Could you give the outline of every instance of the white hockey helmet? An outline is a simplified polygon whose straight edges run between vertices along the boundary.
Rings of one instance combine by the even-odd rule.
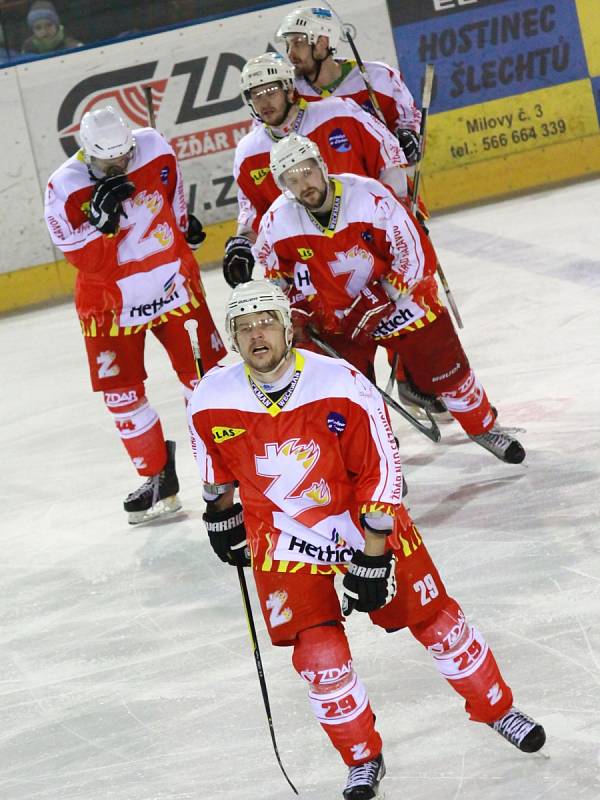
[[[241,73],[240,86],[243,99],[253,115],[258,117],[251,103],[250,90],[256,87],[270,83],[279,82],[284,90],[287,91],[294,88],[294,69],[291,63],[278,52],[268,52],[260,56],[251,59],[247,61]]]
[[[91,112],[86,112],[82,118],[79,131],[85,162],[90,164],[92,158],[103,160],[111,160],[119,158],[131,152],[135,145],[135,141],[131,130],[119,113],[111,105]]]
[[[275,312],[285,329],[285,339],[288,351],[292,344],[293,332],[291,317],[290,303],[287,297],[278,285],[269,281],[262,279],[239,284],[234,288],[227,305],[225,322],[226,330],[229,336],[232,349],[238,353],[235,329],[235,319],[240,316],[256,312],[267,311]]]
[[[291,133],[274,144],[270,154],[270,168],[273,178],[280,189],[285,192],[286,188],[282,175],[290,168],[308,159],[315,159],[322,173],[326,183],[328,178],[328,169],[321,155],[317,144],[308,138],[295,133]]]
[[[318,37],[323,35],[329,39],[329,48],[332,53],[336,51],[341,35],[340,23],[330,9],[318,7],[299,7],[287,14],[281,24],[276,34],[276,40],[283,40],[288,34],[306,34],[309,45],[316,44]]]

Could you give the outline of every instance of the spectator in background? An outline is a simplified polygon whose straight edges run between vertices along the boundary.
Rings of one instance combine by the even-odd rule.
[[[0,61],[8,60],[19,54],[7,45],[4,28],[3,24],[0,24]]]
[[[44,54],[59,50],[79,47],[83,44],[66,33],[53,3],[46,0],[36,0],[30,8],[27,17],[27,22],[32,32],[31,36],[24,41],[22,48],[22,53]]]

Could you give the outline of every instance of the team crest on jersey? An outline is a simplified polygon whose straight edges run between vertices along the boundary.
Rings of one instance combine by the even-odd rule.
[[[314,256],[314,251],[309,248],[296,248],[301,260],[306,261]]]
[[[331,491],[326,481],[322,477],[318,482],[314,480],[308,488],[297,492],[297,488],[305,481],[308,475],[317,465],[321,455],[320,447],[312,440],[308,443],[301,443],[298,438],[291,438],[280,445],[276,443],[265,444],[265,455],[256,457],[256,471],[258,475],[275,479],[265,491],[265,495],[273,502],[281,508],[289,507],[292,502],[296,515],[307,509],[328,505],[331,501]]]
[[[227,440],[230,440],[246,432],[246,429],[230,427],[214,426],[211,430],[214,442],[219,444]]]
[[[252,179],[256,186],[260,186],[270,172],[270,167],[265,167],[249,171]]]
[[[289,595],[283,590],[279,590],[269,594],[269,596],[266,601],[266,608],[270,611],[269,622],[271,628],[284,624],[290,621],[293,615],[292,610],[288,607],[284,607]]]
[[[351,150],[351,144],[347,136],[343,130],[339,128],[335,128],[329,135],[328,140],[331,147],[338,152],[347,152]]]

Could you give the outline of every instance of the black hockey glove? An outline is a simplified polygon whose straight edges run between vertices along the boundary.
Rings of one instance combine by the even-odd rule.
[[[400,145],[409,164],[414,164],[420,159],[419,146],[419,138],[417,133],[410,129],[397,129],[397,135]]]
[[[226,243],[223,264],[223,274],[227,283],[233,288],[240,283],[251,281],[254,262],[254,258],[252,254],[250,240],[244,236],[235,236],[229,238]]]
[[[185,239],[192,251],[195,251],[202,243],[206,237],[206,233],[204,233],[202,223],[192,214],[188,214],[188,228],[185,234]]]
[[[213,550],[222,561],[236,566],[249,566],[251,562],[247,542],[246,533],[243,520],[243,510],[240,503],[236,503],[231,507],[222,511],[211,510],[214,503],[209,502],[203,515],[203,520],[205,524]]]
[[[123,212],[122,203],[134,193],[135,187],[125,174],[119,174],[114,176],[104,178],[98,182],[93,191],[88,212],[89,222],[104,234],[114,234],[118,231],[120,217]]]
[[[393,599],[397,590],[395,575],[396,559],[392,551],[389,550],[381,556],[369,556],[360,551],[355,551],[354,555],[348,566],[348,571],[343,580],[344,592],[342,602],[342,610],[345,617],[349,616],[352,611],[371,612],[383,607]]]

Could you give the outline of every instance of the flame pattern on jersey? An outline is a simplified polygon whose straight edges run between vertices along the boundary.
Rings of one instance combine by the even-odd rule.
[[[346,362],[309,352],[295,350],[297,364],[302,363],[301,375],[293,392],[279,414],[272,416],[250,389],[242,364],[211,370],[197,386],[187,410],[196,459],[202,480],[208,483],[229,483],[238,480],[249,544],[252,549],[255,570],[292,571],[306,569],[326,575],[344,570],[355,550],[364,548],[364,536],[359,519],[360,507],[373,504],[392,509],[401,504],[401,464],[385,406],[371,383]],[[211,431],[216,427],[245,429],[245,434],[216,444]],[[347,424],[342,433],[333,432],[326,422],[332,412],[343,416]]]
[[[306,298],[316,293],[328,309],[340,319],[359,293],[373,281],[381,281],[396,304],[394,310],[380,322],[373,335],[375,339],[382,340],[419,329],[436,319],[443,307],[437,293],[435,278],[436,257],[430,241],[409,211],[380,182],[355,175],[342,174],[333,176],[336,197],[342,198],[335,227],[326,235],[315,227],[310,214],[284,195],[274,202],[262,219],[257,240],[253,250],[256,259],[263,265],[266,277],[282,285],[293,286],[299,295]],[[306,254],[300,261],[297,256],[301,246]],[[358,250],[365,251],[365,256],[357,257]],[[352,256],[342,260],[342,253]]]

